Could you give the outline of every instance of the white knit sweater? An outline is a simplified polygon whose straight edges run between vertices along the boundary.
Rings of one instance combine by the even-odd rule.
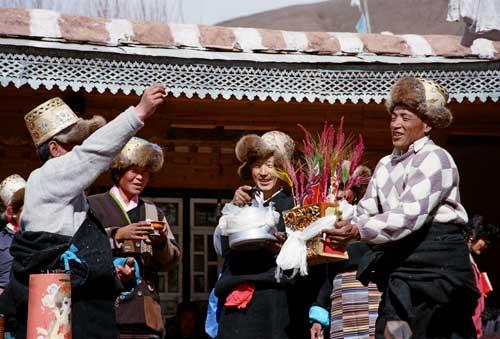
[[[65,155],[48,160],[43,166],[33,171],[29,177],[26,186],[24,207],[21,219],[21,224],[26,231],[44,231],[69,236],[73,236],[86,218],[88,206],[84,192],[97,178],[101,173],[108,169],[112,160],[121,150],[131,137],[145,124],[136,117],[135,107],[131,107],[116,118],[92,134],[80,145],[75,147]]]

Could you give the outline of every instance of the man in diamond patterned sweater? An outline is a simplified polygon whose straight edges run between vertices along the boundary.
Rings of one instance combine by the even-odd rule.
[[[467,221],[467,214],[460,202],[458,170],[450,154],[431,140],[429,136],[432,128],[446,128],[452,121],[451,112],[446,108],[447,92],[434,81],[405,77],[397,81],[393,87],[387,105],[391,118],[390,127],[394,149],[392,153],[379,161],[365,195],[358,204],[356,217],[352,222],[344,221],[338,222],[333,230],[325,230],[331,240],[339,244],[359,240],[371,244],[371,250],[361,261],[358,271],[358,279],[366,284],[370,281],[375,282],[383,293],[376,328],[376,338],[476,338],[471,318],[478,296],[462,231]]]

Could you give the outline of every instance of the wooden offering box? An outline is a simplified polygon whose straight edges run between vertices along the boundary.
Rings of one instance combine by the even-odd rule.
[[[321,202],[323,203],[307,205],[301,207],[297,207],[283,213],[284,221],[286,226],[295,231],[302,230],[321,217],[331,215],[340,214],[341,212],[338,208],[338,203]],[[328,240],[322,241],[322,236],[320,235],[307,242],[307,254],[308,264],[312,265],[349,259],[344,247],[333,247],[328,244]]]

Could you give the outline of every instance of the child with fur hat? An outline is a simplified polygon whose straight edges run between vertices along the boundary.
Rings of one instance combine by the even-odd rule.
[[[7,224],[0,232],[0,295],[4,291],[9,281],[12,259],[9,250],[15,233],[19,232],[19,219],[23,208],[24,200],[24,193],[26,182],[19,174],[13,174],[4,179],[0,184],[0,197],[3,203],[6,207],[5,213]]]
[[[288,338],[292,335],[290,325],[289,308],[285,283],[277,283],[274,277],[276,266],[275,259],[276,245],[268,243],[272,246],[249,249],[245,251],[226,248],[227,238],[219,235],[221,226],[217,226],[214,236],[214,245],[218,254],[225,257],[225,267],[214,289],[219,301],[220,315],[217,338]],[[259,195],[264,201],[264,207],[273,204],[276,211],[280,213],[277,228],[279,232],[284,232],[285,228],[281,212],[293,208],[293,200],[289,192],[283,189],[280,181],[275,174],[275,168],[283,168],[285,159],[293,155],[294,142],[287,134],[277,131],[271,131],[262,136],[254,135],[245,135],[237,142],[235,150],[236,156],[242,164],[237,172],[243,180],[253,180],[254,186],[244,185],[236,190],[231,204],[242,206],[249,204]]]
[[[257,199],[264,199],[264,207],[272,203],[279,216],[276,235],[278,242],[270,242],[267,247],[243,251],[236,248],[227,250],[223,248],[224,237],[217,236],[220,226],[217,227],[214,237],[214,243],[217,253],[225,256],[225,268],[215,287],[215,295],[219,298],[220,318],[217,338],[303,338],[308,332],[307,311],[322,280],[317,278],[317,289],[313,282],[315,275],[313,271],[308,277],[292,279],[286,278],[277,283],[275,276],[276,270],[276,255],[280,248],[279,242],[284,241],[285,227],[282,212],[295,207],[291,194],[277,176],[277,171],[285,169],[294,152],[294,141],[285,133],[278,131],[270,131],[261,136],[253,135],[246,135],[239,140],[235,149],[236,156],[242,164],[237,172],[243,180],[253,180],[253,186],[243,185],[237,189],[231,204],[242,206],[250,204],[255,205]]]
[[[130,108],[104,126],[104,119],[97,117],[87,120],[81,119],[59,98],[52,99],[35,108],[25,116],[25,120],[43,164],[31,173],[26,184],[24,210],[21,217],[21,225],[25,231],[15,236],[11,249],[14,259],[12,267],[12,278],[9,286],[16,304],[19,327],[16,338],[26,337],[28,283],[30,274],[65,269],[61,257],[74,258],[69,262],[72,290],[72,338],[114,338],[118,335],[115,322],[114,303],[119,286],[112,260],[112,255],[108,237],[104,229],[88,206],[87,199],[84,192],[102,172],[109,168],[112,160],[164,100],[165,92],[163,86],[157,85],[145,90],[138,105]],[[127,278],[131,273],[130,267],[118,267],[118,275]]]

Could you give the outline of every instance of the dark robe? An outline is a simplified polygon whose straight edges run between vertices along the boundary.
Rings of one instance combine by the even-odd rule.
[[[146,245],[149,251],[144,253],[123,253],[122,249],[118,248],[113,248],[114,256],[133,256],[138,262],[143,283],[132,293],[125,297],[121,297],[120,302],[116,310],[118,326],[121,334],[148,335],[154,335],[161,336],[162,330],[156,331],[145,326],[144,296],[150,296],[155,302],[155,306],[158,306],[155,314],[161,318],[161,310],[159,306],[158,279],[158,271],[164,271],[165,263],[156,262],[160,256],[154,256],[154,249],[150,246]],[[118,228],[126,226],[130,223],[125,216],[123,211],[113,199],[109,192],[88,197],[89,204],[102,224],[110,235]],[[133,223],[146,220],[145,205],[143,199],[138,199],[138,206],[127,212],[129,220]],[[145,244],[140,240],[134,242],[137,247],[144,248]],[[158,219],[162,221],[165,215],[157,208]]]
[[[275,275],[276,267],[275,254],[260,248],[260,250],[250,250],[242,251],[230,250],[226,256],[226,267],[221,277],[215,285],[215,294],[219,299],[222,310],[219,322],[218,339],[229,338],[240,339],[269,338],[278,339],[292,337],[292,330],[290,325],[289,308],[286,285],[288,280],[282,279],[281,283],[276,282]],[[255,284],[255,291],[251,301],[245,309],[228,308],[223,305],[226,298],[239,283],[248,282]],[[282,191],[270,200],[274,204],[276,211],[281,212],[293,208],[293,199],[287,191]],[[285,232],[285,227],[282,215],[277,226],[279,232]]]
[[[71,319],[73,339],[82,339],[97,338],[110,339],[118,337],[115,320],[114,303],[121,286],[116,278],[109,241],[106,233],[90,209],[85,220],[73,237],[66,236],[45,232],[18,232],[15,236],[11,246],[11,253],[13,257],[11,278],[8,289],[11,298],[17,309],[18,330],[15,337],[19,339],[26,337],[28,293],[29,275],[57,270],[64,270],[64,265],[60,257],[73,243],[78,249],[76,255],[81,259],[82,264],[72,261],[70,267],[72,294]]]
[[[8,284],[11,269],[12,261],[12,257],[9,250],[15,233],[10,229],[6,226],[0,230],[0,288],[5,289]]]
[[[472,316],[479,293],[476,288],[469,260],[469,253],[461,227],[456,225],[435,223],[425,225],[419,230],[399,241],[382,245],[373,246],[359,262],[358,279],[365,284],[372,280],[383,293],[376,326],[376,338],[384,338],[383,332],[387,321],[394,320],[407,321],[413,333],[412,339],[449,338],[475,338],[476,334],[472,321]]]

